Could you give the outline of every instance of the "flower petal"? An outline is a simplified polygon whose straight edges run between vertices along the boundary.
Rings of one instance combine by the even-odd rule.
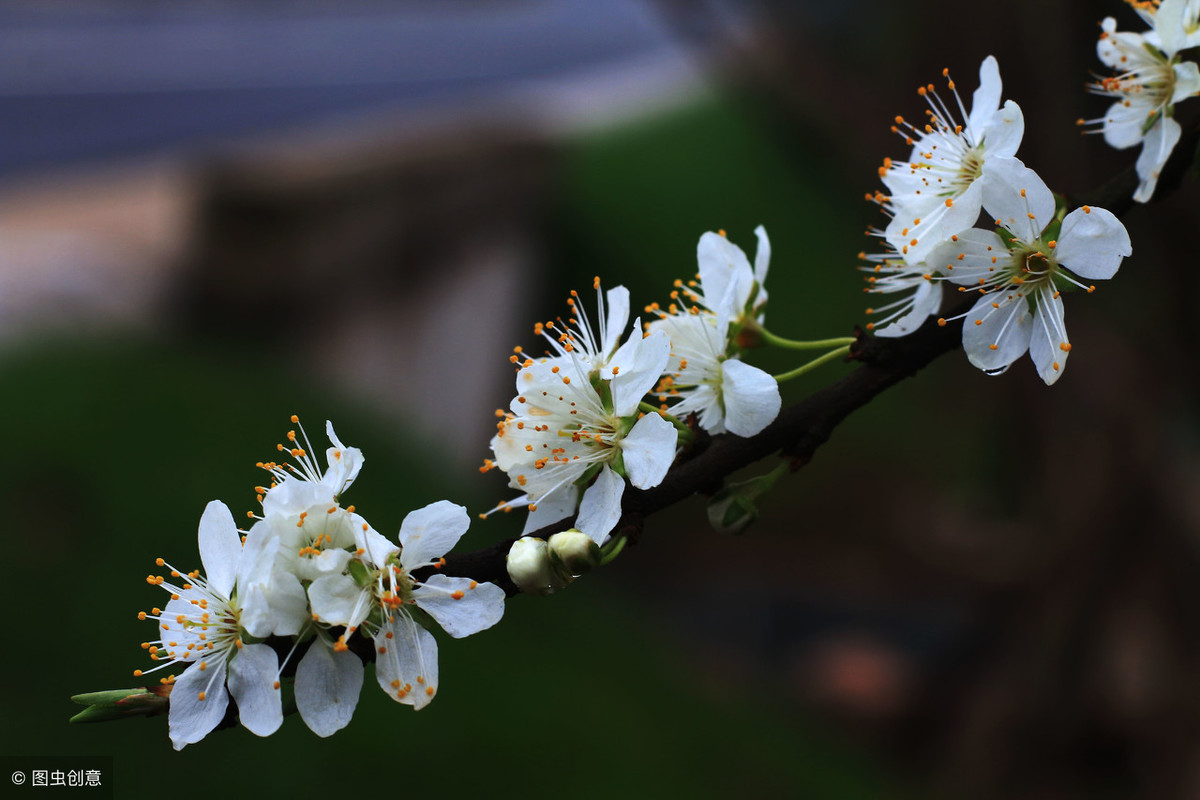
[[[350,628],[356,628],[366,617],[371,608],[369,589],[361,588],[349,575],[332,575],[320,577],[308,586],[308,595],[313,617],[329,625],[344,625]]]
[[[607,304],[605,324],[602,341],[600,342],[601,352],[605,358],[609,357],[614,353],[621,335],[627,325],[630,307],[630,294],[627,288],[623,286],[616,286],[606,292]]]
[[[1025,296],[1015,293],[996,292],[980,297],[963,322],[963,347],[971,364],[987,372],[1001,372],[1023,355],[1029,348],[1031,329],[1031,317]]]
[[[1145,134],[1144,127],[1148,114],[1153,111],[1153,106],[1138,103],[1134,105],[1125,100],[1117,100],[1107,109],[1104,117],[1103,136],[1106,143],[1116,149],[1124,149],[1132,147],[1142,142]]]
[[[355,548],[365,552],[368,561],[372,564],[378,566],[384,565],[392,554],[399,550],[398,546],[376,531],[358,515],[354,513],[355,537]]]
[[[585,490],[580,505],[575,527],[586,533],[601,545],[615,526],[621,515],[621,500],[626,482],[605,463],[592,485]]]
[[[273,569],[266,580],[239,583],[239,601],[243,609],[239,621],[250,635],[260,638],[272,635],[289,636],[298,634],[310,619],[307,596],[298,578],[293,574],[282,569]]]
[[[1106,17],[1101,22],[1102,35],[1097,41],[1097,55],[1100,61],[1108,67],[1124,73],[1128,68],[1126,52],[1139,52],[1144,46],[1142,35],[1130,32],[1117,32],[1116,27],[1116,20],[1111,17]]]
[[[224,658],[205,662],[208,668],[201,671],[199,662],[193,664],[173,683],[169,706],[169,733],[174,749],[180,750],[188,744],[200,741],[224,719],[229,699],[225,686],[226,669]]]
[[[547,526],[566,519],[574,515],[579,501],[579,488],[573,484],[566,484],[551,491],[537,501],[535,510],[529,511],[523,531],[523,535],[531,533]]]
[[[413,621],[407,612],[398,609],[380,628],[374,639],[376,646],[376,678],[382,689],[393,699],[419,710],[432,700],[438,684],[437,642],[431,634]]]
[[[1181,136],[1181,125],[1173,118],[1163,118],[1145,136],[1142,149],[1135,166],[1141,182],[1134,195],[1134,200],[1138,202],[1148,202],[1153,195],[1162,169]]]
[[[351,720],[359,698],[364,678],[364,667],[359,657],[349,651],[335,652],[330,644],[319,635],[312,643],[297,667],[294,686],[297,709],[307,726],[320,737],[327,737],[345,727]]]
[[[1020,160],[1013,158],[996,158],[987,160],[983,168],[984,189],[983,204],[989,215],[998,220],[999,224],[1027,243],[1033,242],[1053,219],[1055,203],[1052,193],[1035,171],[1026,167]]]
[[[1061,376],[1070,348],[1065,329],[1064,314],[1064,306],[1061,297],[1049,287],[1041,287],[1037,299],[1037,307],[1033,318],[1030,347],[1030,355],[1035,364],[1040,377],[1048,385],[1052,385]]]
[[[1110,212],[1105,209],[1096,207],[1086,207],[1074,210],[1065,217],[1054,252],[1057,260],[1079,276],[1089,279],[1109,279],[1116,273],[1123,258],[1132,254],[1130,237],[1123,224]]]
[[[911,297],[909,310],[901,316],[881,328],[876,328],[873,332],[876,337],[890,338],[904,336],[918,329],[928,318],[939,310],[943,295],[941,281],[925,280],[918,284]]]
[[[976,179],[954,200],[952,206],[946,206],[943,200],[941,204],[945,210],[936,227],[921,239],[918,246],[911,248],[906,258],[906,262],[911,264],[918,263],[934,247],[955,235],[972,227],[978,218],[983,201],[984,181]]]
[[[420,608],[428,613],[453,638],[462,638],[491,627],[500,620],[504,612],[505,593],[501,588],[491,583],[479,583],[468,578],[435,574],[413,591],[413,597]]]
[[[1173,94],[1170,103],[1175,104],[1200,93],[1200,66],[1190,60],[1174,65],[1174,77],[1175,85]]]
[[[1188,0],[1163,0],[1154,15],[1153,26],[1161,44],[1161,49],[1167,57],[1173,56],[1181,49],[1187,46],[1187,37],[1184,25],[1184,18]]]
[[[451,550],[470,526],[470,518],[464,506],[441,500],[411,512],[403,520],[399,534],[399,541],[402,547],[401,562],[407,571],[436,560]]]
[[[956,284],[977,287],[990,282],[995,276],[998,268],[1002,268],[1012,259],[1004,240],[994,231],[973,228],[962,232],[933,251],[927,261],[928,268],[947,277]]]
[[[275,651],[267,644],[247,644],[237,651],[228,666],[228,688],[237,704],[239,716],[242,725],[258,736],[269,736],[279,728],[283,719],[280,691],[278,687],[279,663]]]
[[[758,225],[754,231],[758,240],[754,268],[754,276],[759,286],[759,301],[765,300],[766,296],[763,288],[769,267],[769,263],[771,255],[771,246],[764,226]]]
[[[730,432],[739,436],[748,437],[758,433],[774,421],[781,407],[781,399],[777,380],[765,371],[736,359],[730,359],[722,362],[722,392],[725,408],[725,426]]]
[[[339,495],[354,482],[365,460],[360,448],[347,447],[339,440],[334,431],[332,422],[327,420],[326,431],[328,437],[334,446],[327,449],[326,454],[328,468],[323,478],[322,483],[331,488],[335,496]]]
[[[643,398],[660,379],[670,358],[670,337],[665,330],[657,329],[643,337],[639,319],[634,325],[629,338],[616,353],[611,361],[612,373],[601,376],[611,379],[614,413],[618,416],[632,415]]]
[[[268,491],[262,502],[264,517],[283,516],[293,516],[315,505],[329,506],[336,502],[335,490],[323,482],[311,482],[298,477],[281,479],[278,484]]]
[[[977,135],[991,119],[994,113],[999,106],[1002,92],[1002,84],[996,59],[989,54],[980,65],[979,74],[980,82],[972,97],[972,107],[968,121],[968,128]]]
[[[995,114],[991,121],[983,130],[984,146],[988,157],[1013,157],[1018,149],[1023,137],[1024,128],[1023,113],[1018,105],[1009,99]]]
[[[674,460],[677,446],[678,434],[673,425],[657,413],[648,413],[637,422],[629,433],[620,441],[625,467],[631,483],[638,488],[645,489],[656,486],[662,481]]]
[[[711,232],[706,232],[700,238],[697,248],[698,271],[705,298],[713,312],[735,318],[741,313],[754,280],[754,273],[747,258],[742,250],[724,236]]]
[[[214,500],[206,506],[199,524],[198,537],[199,550],[209,587],[226,598],[230,597],[234,586],[238,565],[242,552],[242,542],[230,511],[224,503]]]

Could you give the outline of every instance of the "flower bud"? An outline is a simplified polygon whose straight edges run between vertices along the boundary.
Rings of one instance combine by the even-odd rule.
[[[758,517],[756,500],[768,491],[788,467],[784,462],[767,474],[739,482],[730,483],[713,495],[708,504],[707,511],[710,524],[718,532],[739,535]]]
[[[600,564],[601,552],[599,545],[588,535],[576,529],[571,529],[551,536],[547,542],[550,559],[562,574],[574,577],[587,573]]]
[[[561,576],[555,568],[549,557],[546,541],[533,537],[523,537],[512,544],[506,559],[507,572],[514,583],[522,592],[541,595],[548,595],[570,583],[571,578]]]
[[[712,497],[708,505],[707,512],[710,524],[716,532],[740,535],[759,516],[753,500],[725,488]]]
[[[135,716],[152,716],[167,712],[169,704],[169,687],[156,686],[156,687],[101,691],[81,694],[70,697],[73,701],[87,707],[69,720],[74,723],[101,722]]]

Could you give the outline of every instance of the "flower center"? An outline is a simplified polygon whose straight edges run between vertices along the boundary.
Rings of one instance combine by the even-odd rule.
[[[1024,282],[1036,282],[1052,278],[1053,273],[1057,264],[1053,261],[1040,249],[1028,249],[1023,251],[1021,258],[1023,263],[1021,276]]]
[[[956,195],[962,192],[981,176],[984,160],[983,145],[979,144],[964,153],[958,172],[953,182],[951,194]]]

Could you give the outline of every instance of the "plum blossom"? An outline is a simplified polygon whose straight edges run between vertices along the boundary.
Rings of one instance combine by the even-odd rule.
[[[615,355],[620,342],[620,337],[629,319],[630,301],[628,289],[623,286],[614,287],[605,293],[601,289],[600,281],[597,276],[592,283],[597,296],[598,316],[594,327],[591,322],[584,307],[580,304],[578,292],[572,289],[567,301],[570,311],[569,319],[538,323],[535,327],[535,334],[545,339],[550,346],[557,363],[579,362],[587,372],[604,369]],[[509,360],[519,364],[522,349],[517,347]]]
[[[865,273],[867,285],[863,291],[870,294],[903,294],[901,298],[865,309],[868,315],[881,315],[879,319],[866,324],[866,329],[881,337],[900,337],[914,331],[939,310],[943,295],[940,277],[923,261],[910,264],[889,248],[886,252],[875,254],[859,252],[859,260],[865,263],[858,268]]]
[[[276,445],[279,452],[290,455],[295,463],[258,462],[257,466],[271,474],[272,480],[268,487],[256,487],[264,515],[297,513],[311,506],[336,500],[354,482],[365,460],[360,449],[345,446],[338,438],[330,421],[326,421],[326,432],[332,446],[326,450],[327,469],[321,469],[313,453],[313,448],[297,416],[293,415],[290,420],[300,428],[299,437],[294,429],[287,434],[288,445],[280,444]]]
[[[147,672],[179,665],[187,667],[179,677],[163,679],[172,685],[169,710],[169,734],[176,750],[203,739],[225,716],[230,694],[235,698],[241,723],[258,736],[271,735],[282,723],[278,657],[267,644],[246,644],[245,635],[264,636],[263,630],[251,630],[240,599],[246,587],[260,583],[271,569],[276,542],[261,548],[244,547],[229,509],[217,500],[207,505],[198,526],[199,549],[206,577],[198,571],[183,574],[159,558],[157,564],[169,567],[174,584],[159,576],[148,576],[147,581],[165,588],[172,596],[165,608],[139,613],[139,618],[159,620],[159,640],[142,644],[153,660],[166,662]]]
[[[264,621],[255,635],[296,636],[309,626],[310,616],[304,585],[320,576],[340,573],[346,566],[356,545],[355,532],[363,522],[353,506],[343,508],[338,501],[341,494],[353,483],[365,461],[360,449],[345,446],[336,436],[331,422],[326,422],[326,430],[332,445],[326,453],[328,467],[322,470],[311,453],[312,449],[302,425],[286,434],[290,446],[276,445],[279,450],[290,455],[295,463],[260,462],[258,466],[272,474],[270,487],[255,487],[264,513],[246,533],[246,547],[259,549],[271,546],[274,557],[269,572],[254,587],[242,587],[245,618]],[[292,416],[292,423],[299,425],[298,417]]]
[[[1200,0],[1127,0],[1131,6],[1151,28],[1143,34],[1148,43],[1161,50],[1168,56],[1173,56],[1180,51],[1200,45]]]
[[[657,413],[638,417],[640,402],[659,379],[669,359],[670,343],[664,331],[643,332],[640,320],[635,320],[627,340],[602,360],[573,333],[563,332],[563,349],[555,355],[537,360],[527,358],[521,365],[516,380],[518,394],[502,417],[491,445],[496,460],[487,460],[483,469],[499,468],[509,476],[509,486],[525,493],[500,507],[530,506],[526,532],[570,516],[579,504],[576,526],[601,543],[617,523],[626,476],[637,488],[649,488],[660,483],[674,459],[677,437],[674,427]]]
[[[760,225],[755,228],[757,247],[753,268],[742,249],[728,239],[724,231],[703,233],[697,244],[698,284],[688,283],[693,302],[708,309],[716,315],[719,325],[723,326],[726,319],[735,330],[751,321],[761,322],[767,296],[764,284],[769,267],[771,249],[765,228]]]
[[[931,84],[918,90],[928,103],[926,123],[914,125],[897,116],[893,130],[901,134],[912,148],[908,161],[885,160],[878,173],[889,192],[867,196],[882,206],[892,217],[883,235],[895,252],[909,264],[920,264],[935,246],[974,224],[983,205],[987,176],[984,166],[993,160],[1013,158],[1023,137],[1024,124],[1021,109],[1011,100],[1000,103],[1002,86],[996,59],[989,55],[981,64],[979,72],[980,84],[973,95],[971,112],[967,113],[947,70],[943,71],[954,101],[943,101]]]
[[[990,374],[1000,374],[1028,350],[1043,381],[1050,386],[1060,377],[1071,347],[1065,328],[1061,291],[1075,286],[1090,292],[1094,287],[1081,281],[1111,278],[1132,251],[1129,236],[1121,222],[1106,209],[1084,206],[1069,213],[1059,224],[1055,217],[1056,205],[1053,195],[1034,171],[1011,162],[989,166],[994,190],[988,194],[987,209],[1002,230],[998,232],[976,229],[966,230],[935,250],[929,260],[964,291],[977,291],[981,295],[964,319],[963,346],[971,363]]]
[[[1134,196],[1134,201],[1147,202],[1153,196],[1161,171],[1181,137],[1182,129],[1173,116],[1175,104],[1200,92],[1200,68],[1193,62],[1180,60],[1176,52],[1181,46],[1192,46],[1200,41],[1196,27],[1195,10],[1184,9],[1185,4],[1168,0],[1154,11],[1143,11],[1143,16],[1155,26],[1154,30],[1143,34],[1116,31],[1116,21],[1112,17],[1104,19],[1097,49],[1100,60],[1117,73],[1088,85],[1089,92],[1115,99],[1104,116],[1094,120],[1079,120],[1080,124],[1099,125],[1106,142],[1114,148],[1123,149],[1142,144],[1142,149],[1135,165],[1140,182]],[[1191,32],[1185,31],[1184,11],[1189,12]],[[1200,5],[1189,1],[1188,7]]]
[[[764,227],[755,228],[759,243],[754,272],[743,252],[722,234],[703,233],[697,248],[699,268],[698,280],[686,283],[678,279],[665,312],[657,303],[646,308],[660,317],[648,324],[648,330],[665,332],[671,342],[670,359],[655,393],[680,418],[694,413],[701,428],[712,434],[730,432],[740,436],[753,436],[774,421],[782,404],[777,381],[769,374],[740,360],[735,349],[739,331],[749,318],[751,326],[763,321],[764,286],[770,247]]]
[[[363,522],[356,533],[357,549],[345,572],[318,577],[308,588],[313,618],[324,626],[345,626],[345,632],[334,643],[320,636],[298,667],[295,689],[298,707],[311,729],[325,736],[344,725],[353,711],[361,681],[361,663],[348,650],[347,638],[360,630],[372,639],[376,650],[376,681],[393,700],[421,709],[433,699],[438,687],[437,643],[433,636],[411,616],[414,606],[429,615],[451,636],[459,639],[490,627],[501,619],[504,609],[504,591],[493,584],[436,573],[422,580],[414,576],[416,570],[444,565],[444,556],[470,527],[465,507],[440,500],[408,514],[403,520],[396,545]],[[328,686],[341,687],[344,691],[331,695]]]

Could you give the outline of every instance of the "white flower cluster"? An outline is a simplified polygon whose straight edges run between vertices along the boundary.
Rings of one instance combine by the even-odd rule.
[[[1181,137],[1181,126],[1173,117],[1175,104],[1200,93],[1200,70],[1195,62],[1182,60],[1180,52],[1200,45],[1200,0],[1139,0],[1130,4],[1151,28],[1141,33],[1117,31],[1115,19],[1108,17],[1101,22],[1102,31],[1097,47],[1098,58],[1115,73],[1089,85],[1088,90],[1096,94],[1113,98],[1113,102],[1102,118],[1078,121],[1080,125],[1099,125],[1090,132],[1102,132],[1106,143],[1119,150],[1143,145],[1135,166],[1140,183],[1133,197],[1137,202],[1147,202],[1153,195],[1162,169]]]
[[[740,360],[738,346],[743,337],[752,338],[764,318],[767,296],[764,286],[770,258],[770,245],[765,229],[760,225],[755,231],[759,243],[753,269],[743,251],[727,239],[723,232],[703,234],[697,247],[698,273],[693,281],[677,280],[666,311],[655,303],[646,309],[659,317],[649,324],[652,330],[666,330],[672,341],[671,361],[655,392],[660,401],[676,404],[671,409],[676,415],[697,414],[700,427],[712,434],[727,432],[750,437],[765,428],[777,416],[781,404],[777,381],[767,373]]]
[[[598,544],[606,541],[619,519],[626,480],[642,490],[659,485],[676,457],[679,420],[667,421],[667,412],[684,419],[693,414],[705,432],[753,436],[771,423],[780,409],[779,385],[772,376],[739,360],[738,334],[760,321],[767,294],[763,288],[770,252],[765,230],[758,228],[759,247],[755,265],[722,234],[705,233],[698,244],[699,275],[687,284],[679,281],[666,311],[653,304],[645,310],[656,317],[644,327],[638,318],[629,327],[630,297],[624,286],[602,292],[598,278],[594,281],[599,315],[594,327],[574,291],[569,299],[570,318],[536,324],[535,332],[550,344],[545,357],[529,358],[518,347],[510,360],[517,364],[516,395],[507,411],[499,410],[498,430],[491,443],[494,459],[485,460],[483,471],[498,468],[509,476],[509,486],[523,493],[499,508],[529,507],[526,534],[577,514],[574,525]]]
[[[1015,157],[1025,129],[1020,108],[1010,100],[1001,104],[1001,82],[997,62],[990,56],[980,65],[980,82],[968,114],[948,73],[944,72],[952,100],[942,99],[931,84],[918,90],[929,104],[924,125],[911,125],[898,116],[894,128],[912,149],[907,162],[886,160],[879,173],[887,191],[867,196],[892,217],[885,230],[874,232],[888,244],[883,254],[860,254],[870,294],[903,294],[899,299],[866,311],[883,317],[867,327],[880,336],[901,336],[912,332],[940,309],[943,282],[955,284],[960,292],[978,293],[976,303],[964,316],[963,346],[971,363],[990,374],[1002,373],[1028,350],[1044,383],[1052,384],[1061,376],[1071,345],[1066,334],[1061,292],[1077,288],[1093,291],[1086,281],[1111,278],[1131,249],[1127,231],[1111,212],[1085,206],[1065,215],[1040,177]],[[974,228],[982,209],[996,223],[995,231]]]
[[[282,724],[281,676],[288,660],[300,645],[308,645],[295,667],[295,706],[309,728],[326,737],[349,724],[365,677],[363,660],[352,648],[357,638],[370,640],[379,686],[394,700],[420,709],[432,700],[438,687],[437,641],[412,615],[417,608],[457,639],[493,626],[503,615],[505,592],[497,586],[435,572],[470,524],[465,508],[442,500],[406,515],[395,544],[377,532],[352,506],[342,507],[339,499],[363,466],[362,452],[341,444],[328,422],[327,468],[322,471],[301,428],[305,447],[298,446],[295,430],[288,434],[289,446],[278,445],[295,460],[295,464],[259,463],[272,477],[269,486],[257,487],[263,513],[243,536],[226,505],[216,500],[207,505],[199,525],[199,549],[204,572],[182,573],[159,558],[157,563],[170,569],[170,579],[153,575],[146,579],[170,592],[166,606],[138,616],[159,621],[159,639],[142,645],[159,665],[145,672],[184,666],[184,673],[161,680],[172,685],[169,714],[170,737],[177,750],[202,739],[225,718],[230,693],[236,702],[241,723],[257,735],[268,736]],[[294,641],[283,663],[266,638]]]

